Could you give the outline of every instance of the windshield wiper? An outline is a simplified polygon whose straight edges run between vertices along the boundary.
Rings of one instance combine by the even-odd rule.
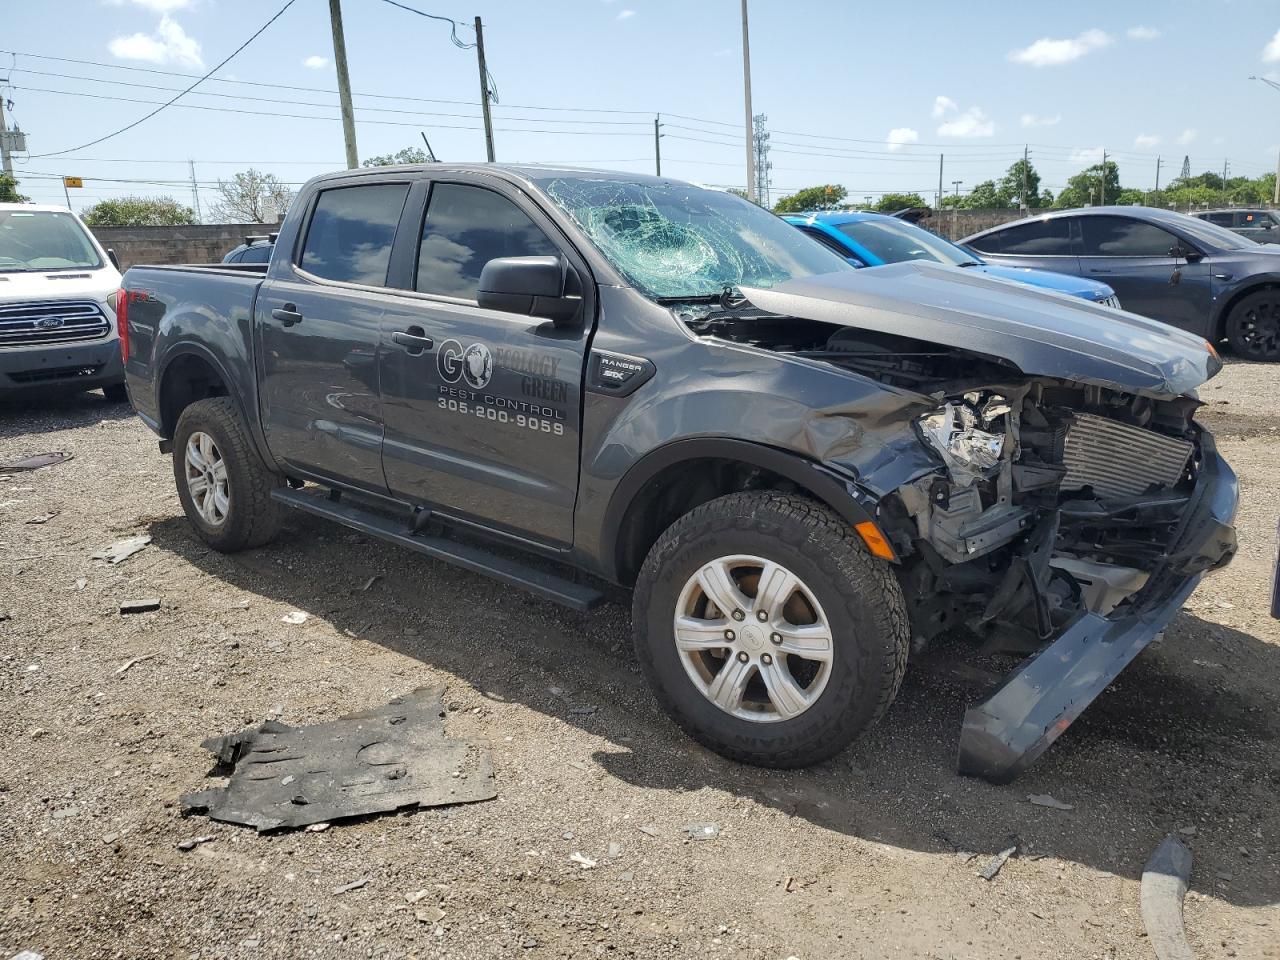
[[[957,267],[963,268],[979,266],[983,266],[987,264],[974,260],[972,261],[966,261],[956,264]]]
[[[660,297],[654,298],[656,303],[663,305],[669,305],[689,303],[694,304],[717,304],[727,310],[735,310],[747,303],[746,299],[730,285],[726,285],[719,293],[694,295]]]

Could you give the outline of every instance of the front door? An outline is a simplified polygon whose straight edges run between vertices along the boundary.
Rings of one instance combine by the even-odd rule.
[[[475,301],[482,266],[497,257],[563,255],[581,272],[585,267],[552,226],[526,196],[502,183],[434,182],[427,197],[416,260],[403,297],[383,313],[380,373],[384,420],[383,463],[388,488],[399,498],[557,547],[571,543],[578,476],[582,378],[589,323],[558,330],[550,321],[482,308]]]
[[[1211,265],[1205,260],[1189,262],[1172,254],[1175,247],[1192,248],[1189,242],[1149,222],[1119,215],[1081,216],[1082,240],[1081,264],[1085,276],[1109,284],[1115,291],[1124,309],[1203,335],[1208,324],[1212,302]]]
[[[382,183],[323,190],[315,200],[296,259],[281,260],[260,290],[255,310],[260,370],[261,416],[268,446],[275,457],[302,472],[377,492],[386,492],[381,462],[383,423],[377,380],[385,290],[393,241],[409,189],[408,183]]]

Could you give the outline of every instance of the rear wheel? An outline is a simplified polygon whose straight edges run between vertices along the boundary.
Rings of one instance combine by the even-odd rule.
[[[1226,336],[1234,352],[1243,359],[1274,362],[1280,360],[1280,288],[1269,288],[1248,294],[1233,307],[1226,321]]]
[[[663,533],[645,561],[634,595],[633,618],[639,661],[664,708],[692,737],[729,758],[766,766],[797,767],[819,762],[837,753],[882,716],[896,694],[905,670],[909,636],[903,593],[888,566],[867,554],[847,523],[821,504],[801,496],[756,492],[726,496],[696,508]]]
[[[231,552],[268,543],[277,534],[280,524],[279,506],[270,497],[272,489],[282,485],[282,478],[264,463],[251,443],[248,432],[233,401],[225,396],[197,401],[186,408],[180,416],[174,436],[173,460],[176,485],[185,513],[199,537],[218,551]]]

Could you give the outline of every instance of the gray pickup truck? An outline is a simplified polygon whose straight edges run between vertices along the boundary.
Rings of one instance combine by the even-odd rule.
[[[264,546],[277,531],[284,507],[306,511],[584,611],[600,600],[605,580],[631,588],[637,658],[670,716],[703,744],[741,761],[786,768],[831,757],[886,712],[913,656],[947,630],[1019,663],[1006,682],[968,710],[960,739],[960,771],[1006,782],[1038,756],[1171,619],[1205,573],[1227,563],[1235,549],[1236,478],[1196,420],[1196,388],[1221,368],[1216,353],[1201,338],[1128,313],[919,261],[862,272],[768,212],[728,194],[664,178],[567,169],[437,165],[342,172],[311,180],[291,207],[268,266],[132,267],[119,297],[129,391],[138,412],[171,452],[179,495],[196,534],[219,551]]]

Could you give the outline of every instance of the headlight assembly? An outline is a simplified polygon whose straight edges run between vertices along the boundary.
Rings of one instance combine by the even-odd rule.
[[[989,400],[980,411],[969,402],[948,402],[936,410],[922,417],[917,421],[922,437],[946,462],[956,483],[964,487],[998,464],[1004,448],[1005,436],[1001,433],[991,432],[981,428],[1008,411],[1007,403],[993,406],[993,400]]]

